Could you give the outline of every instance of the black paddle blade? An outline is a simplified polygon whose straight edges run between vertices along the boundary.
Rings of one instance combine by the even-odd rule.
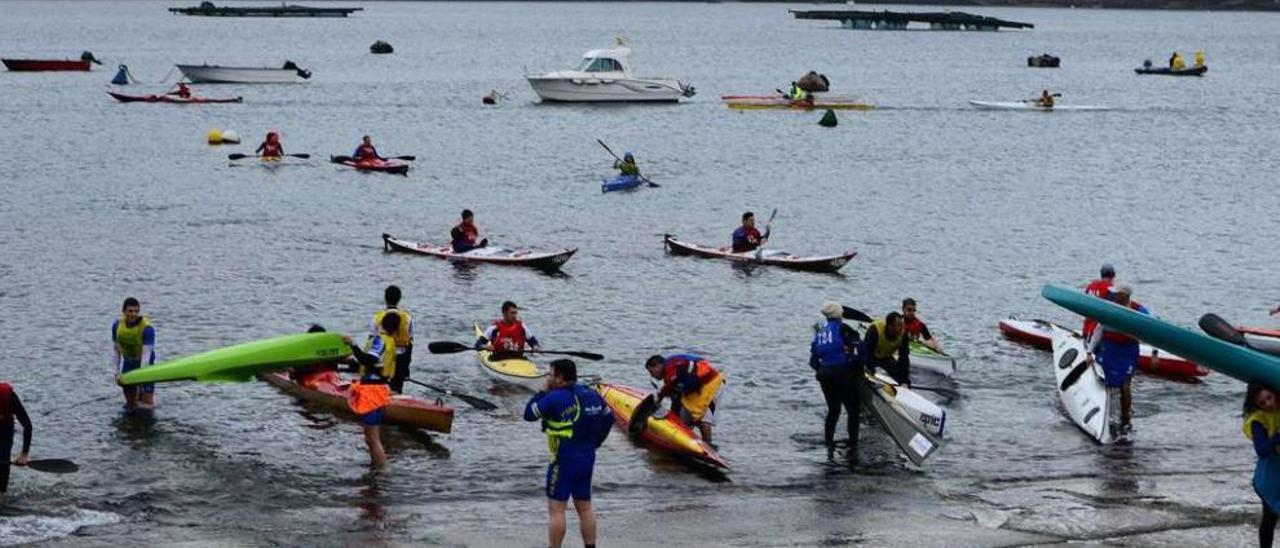
[[[554,351],[556,352],[546,352],[572,356],[593,361],[599,361],[604,359],[603,354],[581,351]]]
[[[631,436],[640,436],[647,426],[647,421],[657,410],[657,403],[654,395],[650,394],[643,399],[634,409],[628,425],[628,434]]]
[[[496,404],[480,398],[463,394],[453,393],[452,395],[465,402],[474,408],[479,410],[488,411],[496,410],[498,407]]]
[[[860,310],[847,306],[843,306],[843,318],[866,323],[872,323],[876,320]]]
[[[351,158],[347,156],[331,155],[329,160],[333,163],[341,163],[351,161]]]
[[[428,343],[428,352],[435,354],[450,354],[468,351],[474,349],[463,344],[451,341],[437,341]]]
[[[396,156],[389,158],[392,159],[407,161],[416,161],[416,156],[410,155],[406,155],[404,156]]]
[[[233,153],[228,155],[228,160],[238,160],[243,159],[249,157],[249,155],[240,153]]]
[[[74,462],[64,459],[42,459],[40,460],[29,460],[26,466],[31,469],[41,472],[56,474],[67,474],[76,472],[80,469]]]
[[[1211,336],[1240,346],[1247,346],[1247,343],[1242,334],[1231,324],[1221,317],[1213,313],[1207,313],[1200,318],[1198,324],[1202,330]]]
[[[303,153],[298,153],[296,154],[287,154],[287,156],[289,156],[301,159],[309,159],[311,158],[311,154]]]

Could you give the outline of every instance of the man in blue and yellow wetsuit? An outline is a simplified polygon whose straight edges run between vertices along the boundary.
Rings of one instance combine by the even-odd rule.
[[[1095,359],[1103,368],[1109,398],[1118,393],[1121,413],[1118,434],[1127,434],[1131,429],[1132,406],[1131,379],[1136,368],[1140,352],[1139,340],[1109,328],[1099,323],[1089,338],[1087,359],[1091,364]],[[1110,301],[1143,314],[1150,314],[1145,306],[1131,300],[1133,290],[1130,284],[1116,282],[1110,288]],[[1153,360],[1159,359],[1153,355]]]
[[[909,339],[906,333],[904,320],[900,313],[891,312],[884,319],[875,321],[867,329],[859,351],[868,372],[874,374],[877,367],[884,369],[896,383],[909,387],[910,381]]]
[[[596,520],[591,501],[591,483],[597,448],[606,440],[614,422],[613,414],[597,392],[577,383],[576,365],[571,360],[557,360],[551,363],[551,373],[543,390],[534,395],[524,409],[524,421],[541,421],[553,459],[547,470],[545,491],[548,498],[549,525],[548,540],[551,547],[560,547],[566,532],[565,515],[568,500],[572,498],[579,517],[581,534],[585,546],[594,548],[596,540]]]
[[[677,412],[679,418],[689,426],[698,428],[703,441],[715,448],[712,439],[712,429],[718,409],[718,400],[725,383],[725,376],[717,370],[703,357],[690,354],[679,354],[666,357],[654,355],[646,360],[645,367],[652,378],[663,382],[655,398],[655,407],[659,407],[663,398],[671,397],[672,401],[672,410]]]
[[[0,507],[5,504],[10,471],[10,458],[15,432],[15,420],[22,425],[24,431],[21,451],[17,457],[13,459],[12,464],[24,467],[28,461],[33,432],[32,424],[28,414],[17,395],[10,384],[0,381],[0,455],[3,459],[0,463]]]
[[[369,327],[369,335],[370,339],[377,337],[380,332],[382,319],[387,315],[400,315],[399,328],[392,334],[396,344],[395,348],[396,352],[395,369],[388,382],[389,389],[396,394],[402,393],[405,380],[410,377],[409,368],[412,360],[413,340],[413,320],[408,311],[398,308],[402,295],[400,288],[395,285],[389,285],[384,292],[384,300],[386,307],[374,315]]]
[[[133,297],[124,299],[121,317],[114,322],[111,328],[112,350],[112,365],[116,372],[117,384],[123,374],[136,369],[154,364],[155,358],[154,348],[155,340],[155,330],[146,316],[141,315],[139,301]],[[133,386],[122,386],[126,409],[142,408],[149,409],[154,407],[154,384],[144,384]]]
[[[351,410],[359,417],[373,468],[380,469],[385,465],[386,457],[380,438],[380,426],[387,406],[390,402],[390,391],[387,385],[388,379],[394,374],[396,365],[396,347],[395,334],[399,331],[401,318],[400,314],[384,314],[380,321],[380,331],[377,336],[370,337],[364,350],[355,344],[350,336],[344,336],[343,340],[351,349],[356,362],[359,379],[352,383],[348,403]]]

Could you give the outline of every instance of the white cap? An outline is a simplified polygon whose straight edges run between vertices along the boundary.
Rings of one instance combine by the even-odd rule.
[[[841,304],[833,300],[828,300],[823,303],[821,310],[822,315],[829,319],[834,319],[841,318],[843,314],[843,308]]]

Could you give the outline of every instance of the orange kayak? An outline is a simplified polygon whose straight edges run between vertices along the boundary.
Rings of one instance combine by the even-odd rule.
[[[454,409],[438,400],[430,401],[410,395],[393,395],[383,420],[389,423],[445,433],[450,433],[454,413]],[[306,387],[290,379],[286,373],[270,373],[259,376],[261,379],[300,399],[322,405],[334,412],[348,416],[353,416],[347,401],[351,384],[335,373],[321,375],[313,387]]]
[[[725,469],[729,468],[728,463],[711,447],[700,439],[689,426],[685,424],[673,413],[668,413],[663,419],[649,418],[646,426],[638,439],[647,446],[703,464]],[[594,386],[614,414],[616,422],[625,432],[628,427],[634,410],[647,395],[645,392],[623,385],[601,383]]]

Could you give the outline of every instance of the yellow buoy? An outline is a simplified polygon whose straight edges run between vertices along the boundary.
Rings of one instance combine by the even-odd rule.
[[[207,134],[208,143],[212,145],[221,144],[223,140],[223,138],[221,130],[215,128],[209,130]]]

